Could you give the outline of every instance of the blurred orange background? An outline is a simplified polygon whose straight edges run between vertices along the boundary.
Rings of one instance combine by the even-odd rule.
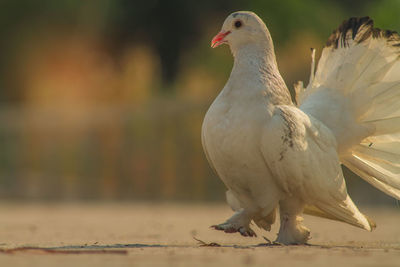
[[[211,1],[202,3],[181,0],[167,1],[152,0],[144,2],[121,0],[78,1],[62,0],[56,1],[2,0],[0,4],[0,60],[0,199],[28,201],[124,200],[171,201],[219,201],[224,199],[224,185],[211,171],[203,154],[200,137],[202,119],[207,109],[229,76],[232,60],[228,47],[211,50],[209,41],[219,30],[226,16],[235,10],[252,10],[263,18],[273,35],[279,68],[289,87],[297,80],[308,82],[310,59],[310,47],[315,47],[320,52],[327,37],[348,16],[370,15],[380,28],[400,29],[398,17],[400,2],[395,0],[369,1],[294,1]],[[396,205],[395,201],[367,185],[349,171],[345,170],[350,193],[359,203]]]

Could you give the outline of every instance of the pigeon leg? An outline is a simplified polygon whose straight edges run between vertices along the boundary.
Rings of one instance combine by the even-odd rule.
[[[280,202],[280,228],[276,242],[286,245],[301,244],[305,244],[309,239],[310,234],[310,230],[302,225],[300,223],[304,220],[301,216],[303,211],[304,205],[300,200],[294,199],[287,199]]]
[[[215,229],[223,231],[227,233],[234,233],[239,232],[242,236],[251,237],[256,236],[255,232],[251,229],[249,225],[251,221],[251,217],[249,213],[244,209],[240,209],[242,210],[238,211],[230,218],[225,222],[221,224],[210,226]]]
[[[271,229],[271,225],[275,222],[276,216],[276,208],[274,208],[267,216],[263,216],[259,214],[257,214],[252,218],[254,223],[260,228],[266,230],[266,231],[270,231]]]

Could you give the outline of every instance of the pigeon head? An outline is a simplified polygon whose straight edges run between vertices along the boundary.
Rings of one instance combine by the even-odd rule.
[[[223,44],[228,44],[234,54],[238,50],[244,47],[251,45],[264,46],[262,47],[267,48],[272,47],[272,42],[271,37],[267,28],[264,23],[255,13],[247,11],[241,11],[232,13],[228,16],[223,24],[221,31],[212,39],[211,43],[211,47],[215,48]]]

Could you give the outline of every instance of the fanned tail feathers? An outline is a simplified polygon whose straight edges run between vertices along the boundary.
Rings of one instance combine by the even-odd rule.
[[[396,199],[400,199],[400,37],[396,32],[378,29],[373,27],[373,21],[368,17],[352,18],[343,22],[341,26],[331,34],[322,53],[315,76],[311,75],[310,83],[305,90],[302,86],[302,82],[295,85],[298,104],[302,110],[320,120],[332,130],[337,140],[340,159],[349,169],[377,188]]]

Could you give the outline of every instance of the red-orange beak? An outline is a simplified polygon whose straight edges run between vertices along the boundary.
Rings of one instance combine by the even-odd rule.
[[[212,40],[211,43],[211,47],[214,48],[215,48],[227,42],[227,41],[223,39],[229,34],[232,32],[228,31],[224,32],[220,31]]]

